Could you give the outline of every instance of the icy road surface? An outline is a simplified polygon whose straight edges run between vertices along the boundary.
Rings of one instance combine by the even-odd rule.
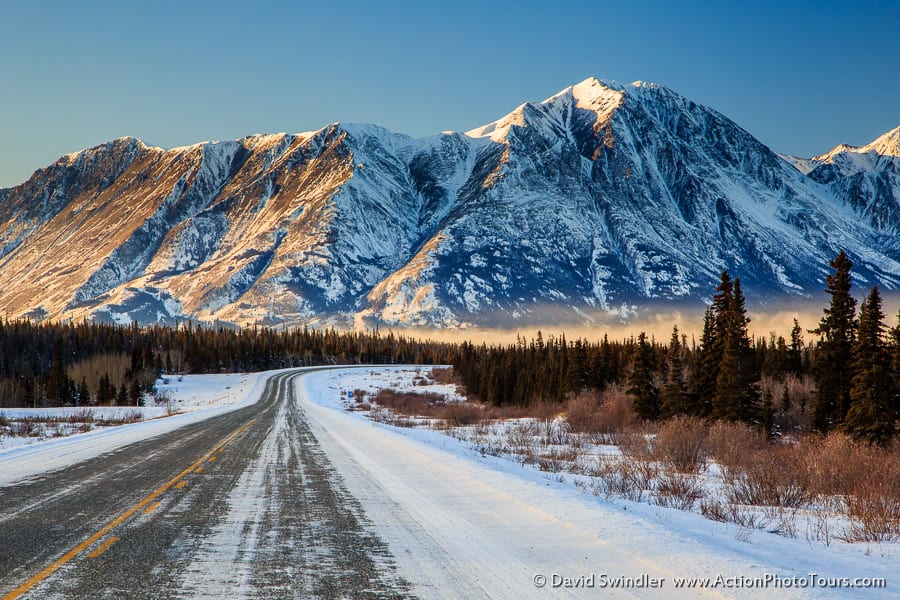
[[[208,418],[164,432],[150,431],[142,441],[132,428],[130,444],[105,446],[103,453],[67,466],[53,452],[70,454],[97,439],[42,444],[28,453],[29,475],[0,485],[0,595],[6,600],[25,598],[564,598],[758,597],[773,594],[780,598],[857,597],[896,598],[893,586],[882,590],[748,587],[744,578],[830,576],[889,576],[891,562],[851,556],[837,561],[829,553],[799,552],[799,540],[743,542],[709,533],[722,525],[664,510],[662,518],[560,488],[521,469],[467,456],[457,441],[432,431],[395,430],[345,411],[338,398],[342,377],[359,378],[364,370],[274,372],[259,379],[266,387],[227,413],[211,412]],[[717,577],[731,578],[732,586],[703,591],[676,589],[675,577]],[[37,451],[48,463],[44,473],[37,472]],[[0,471],[10,464],[0,453]]]

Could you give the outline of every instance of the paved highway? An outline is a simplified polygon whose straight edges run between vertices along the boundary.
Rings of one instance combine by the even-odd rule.
[[[372,533],[360,506],[341,485],[293,397],[295,372],[272,376],[257,404],[121,448],[117,451],[17,485],[0,488],[0,592],[5,600],[16,598],[175,598],[408,597],[410,587],[398,574],[386,545]]]

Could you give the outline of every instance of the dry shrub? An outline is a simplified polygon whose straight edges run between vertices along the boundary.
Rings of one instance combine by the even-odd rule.
[[[555,448],[537,458],[537,463],[540,470],[553,473],[558,473],[564,471],[571,471],[578,456],[577,452],[570,448],[558,449]]]
[[[457,384],[459,381],[451,367],[444,368],[436,367],[431,370],[430,376],[433,381],[440,384]]]
[[[666,472],[656,481],[656,496],[655,500],[657,505],[674,508],[681,510],[692,510],[695,504],[705,496],[702,484],[694,477],[673,473]]]
[[[599,412],[601,404],[600,396],[595,392],[582,392],[567,402],[565,410],[566,419],[572,432],[592,434],[600,432],[599,423]]]
[[[478,406],[465,402],[450,402],[438,407],[434,414],[436,418],[444,420],[454,426],[464,426],[479,423],[483,417],[482,413],[482,409]]]
[[[571,432],[588,434],[598,443],[614,443],[618,435],[636,428],[641,424],[633,410],[631,397],[616,386],[612,386],[604,392],[584,391],[568,401],[565,407],[565,416]]]
[[[430,393],[402,392],[392,389],[381,389],[373,399],[379,406],[390,409],[396,412],[406,415],[429,417],[433,415],[437,405],[446,403],[444,397],[438,394]]]
[[[700,511],[703,516],[712,520],[725,523],[729,522],[729,508],[723,503],[714,499],[703,499],[700,504]]]
[[[602,491],[607,497],[618,496],[637,502],[641,500],[645,491],[652,488],[653,478],[659,474],[651,463],[635,460],[625,456],[621,457],[603,457],[598,460],[597,469],[592,474],[598,478],[597,492]]]
[[[677,416],[667,421],[661,425],[657,434],[653,450],[655,457],[679,473],[697,473],[705,468],[707,455],[707,424],[701,419],[683,416]]]
[[[734,473],[746,468],[757,453],[763,451],[767,446],[765,439],[757,430],[747,424],[739,423],[718,421],[709,427],[707,441],[710,454],[721,468],[725,481],[729,483]]]
[[[766,517],[774,522],[769,531],[778,535],[793,538],[797,538],[797,514],[800,509],[796,508],[787,508],[779,506],[780,507],[769,507],[766,511]]]
[[[892,541],[900,540],[900,497],[892,489],[892,482],[884,481],[879,483],[872,482],[857,490],[855,494],[847,497],[845,501],[848,514],[850,521],[844,536],[847,541],[873,542]]]
[[[96,424],[100,426],[111,426],[135,423],[141,421],[143,417],[141,412],[137,410],[130,410],[124,412],[117,416],[113,416],[103,419],[96,419]]]
[[[728,486],[726,493],[732,503],[744,505],[799,507],[807,503],[812,497],[806,485],[802,468],[798,468],[799,451],[794,446],[775,445],[754,453],[748,463],[727,482]]]
[[[553,421],[561,412],[562,408],[560,404],[546,400],[538,400],[529,403],[525,408],[524,412],[524,416],[530,417],[542,421]]]
[[[649,461],[653,459],[654,455],[654,450],[650,435],[644,431],[626,431],[616,435],[616,441],[619,448],[624,456],[640,461]]]
[[[612,385],[601,394],[601,399],[596,426],[599,433],[616,435],[622,432],[631,430],[639,426],[640,422],[633,408],[633,399],[620,386]]]
[[[808,436],[802,439],[799,445],[803,452],[802,461],[810,487],[818,494],[844,495],[853,494],[860,490],[870,489],[887,481],[893,482],[892,493],[900,496],[900,453],[896,447],[886,449],[857,442],[848,436],[837,432],[833,432],[824,437]]]
[[[475,424],[491,416],[482,405],[466,402],[447,402],[444,396],[434,393],[402,392],[392,389],[382,389],[371,399],[381,408],[390,410],[405,417],[422,417],[442,420],[452,426],[459,426]],[[408,419],[402,419],[402,426],[412,426],[413,422]],[[401,419],[393,419],[395,425],[400,423]],[[386,415],[379,415],[379,419],[386,419]]]

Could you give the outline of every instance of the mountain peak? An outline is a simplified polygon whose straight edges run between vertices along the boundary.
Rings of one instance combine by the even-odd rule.
[[[625,88],[617,82],[607,81],[591,76],[578,83],[567,87],[542,102],[542,104],[549,104],[557,102],[560,98],[567,97],[574,98],[578,107],[590,108],[598,104],[605,104],[611,99],[620,99]]]
[[[872,142],[861,149],[866,150],[873,150],[879,155],[896,157],[900,157],[900,125],[882,135]]]

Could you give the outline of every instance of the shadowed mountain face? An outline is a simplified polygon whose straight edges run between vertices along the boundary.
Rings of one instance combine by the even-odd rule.
[[[515,323],[623,319],[653,305],[696,302],[712,293],[722,267],[741,277],[749,300],[768,303],[820,293],[829,260],[842,248],[851,255],[858,284],[900,288],[900,152],[897,128],[863,148],[841,146],[813,160],[779,156],[722,115],[653,84],[616,85],[589,78],[540,103],[526,103],[498,121],[468,132],[415,139],[369,125],[334,124],[310,133],[265,135],[164,150],[127,137],[62,158],[18,187],[0,190],[0,304],[7,317],[84,318],[146,323],[188,318],[274,325],[325,322],[362,326],[378,323],[400,326],[507,326]]]

